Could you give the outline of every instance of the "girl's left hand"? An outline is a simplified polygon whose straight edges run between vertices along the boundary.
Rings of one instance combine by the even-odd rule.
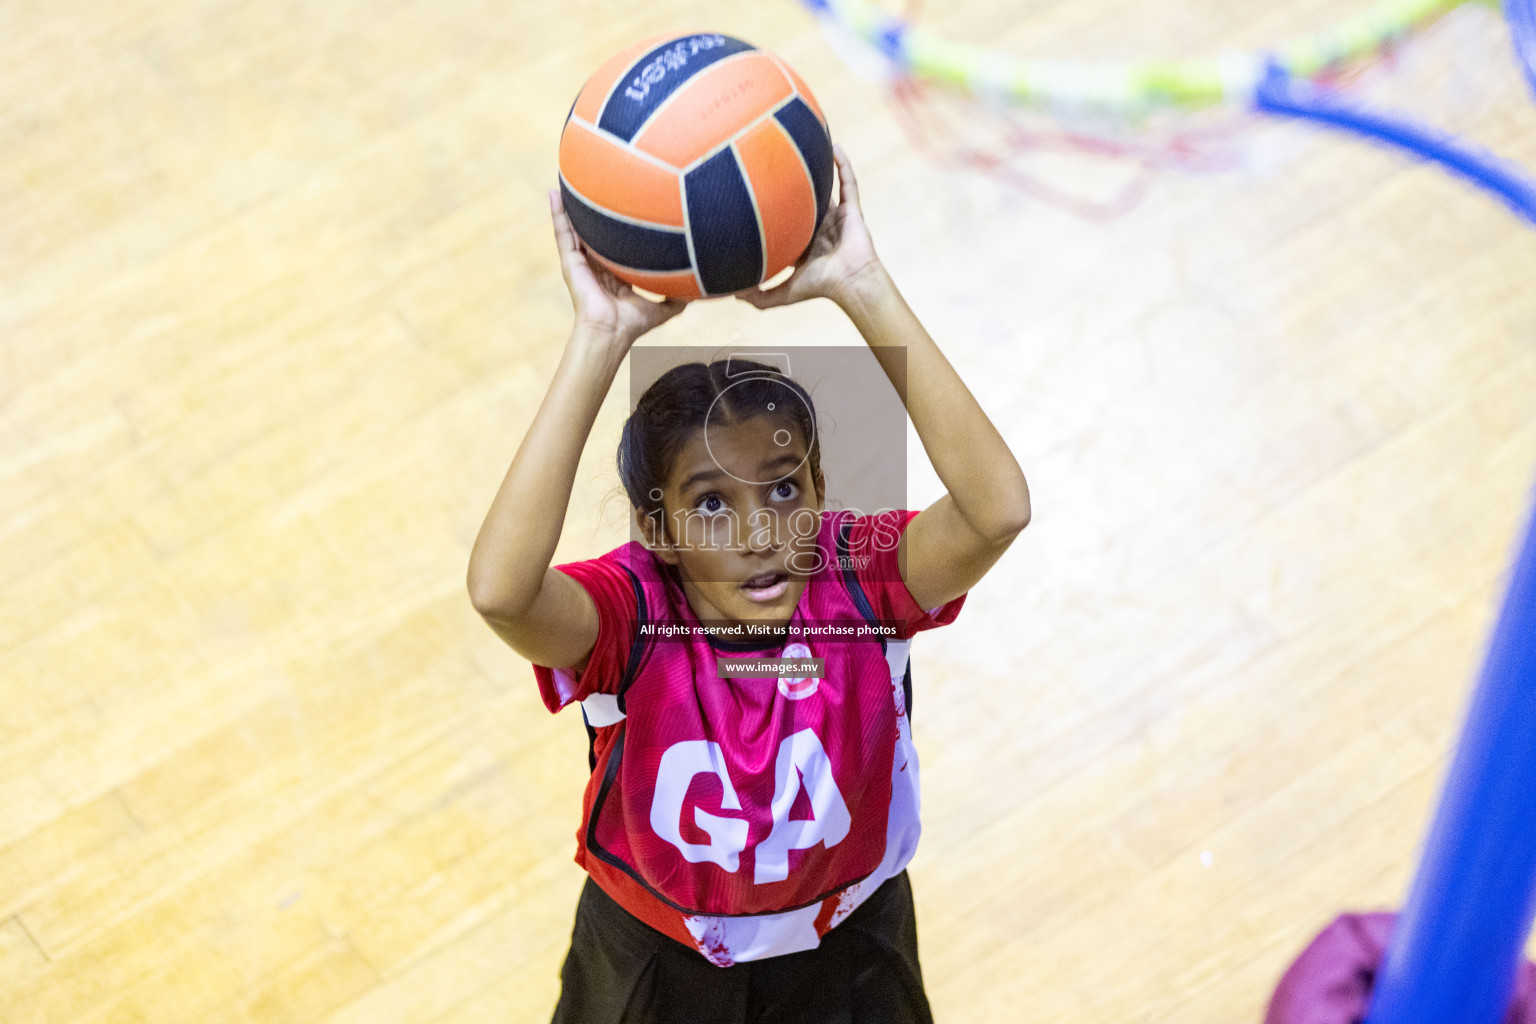
[[[669,299],[662,302],[653,302],[645,298],[599,263],[587,260],[585,246],[577,235],[564,208],[559,189],[550,189],[549,194],[554,232],[560,257],[562,272],[570,294],[577,326],[586,325],[619,343],[621,357],[638,337],[681,312],[686,306],[685,300]]]
[[[839,301],[867,275],[879,269],[880,263],[862,216],[857,183],[850,164],[841,146],[834,142],[833,153],[840,180],[840,200],[828,210],[808,249],[787,279],[765,292],[756,286],[734,293],[736,297],[763,310],[816,297],[827,297]]]

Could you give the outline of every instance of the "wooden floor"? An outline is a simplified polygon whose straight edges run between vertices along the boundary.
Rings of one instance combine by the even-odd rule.
[[[1280,969],[1336,910],[1395,905],[1405,888],[1530,495],[1536,447],[1536,235],[1497,203],[1434,170],[1296,125],[1254,125],[1224,173],[1164,175],[1135,212],[1105,225],[1087,222],[920,155],[872,82],[851,71],[798,3],[421,0],[23,0],[0,6],[0,878],[0,1018],[7,1024],[441,1024],[548,1020],[582,875],[571,860],[587,751],[579,717],[543,711],[529,669],[473,615],[462,582],[473,536],[554,367],[570,321],[545,203],[564,114],[587,73],[635,37],[670,28],[716,28],[777,50],[809,81],[862,179],[867,219],[892,275],[1018,454],[1035,497],[1035,521],[950,628],[925,636],[914,652],[926,835],[913,868],[925,976],[942,1022],[1256,1022]],[[964,0],[922,15],[926,28],[1022,53],[1068,56],[1195,55],[1280,40],[1321,26],[1367,1]],[[1404,49],[1366,88],[1536,168],[1536,118],[1494,11],[1465,9]],[[649,340],[661,344],[858,344],[830,303],[769,312],[713,302],[695,306]],[[627,539],[613,456],[628,393],[612,392],[583,461],[559,557],[589,558]],[[910,507],[938,497],[938,481],[913,443]]]

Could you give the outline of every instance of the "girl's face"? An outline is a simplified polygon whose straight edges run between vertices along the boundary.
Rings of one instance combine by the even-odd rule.
[[[641,517],[639,523],[656,555],[678,568],[690,604],[699,620],[776,626],[788,623],[812,571],[825,482],[811,476],[805,440],[792,422],[763,414],[734,423],[712,423],[688,439],[676,456],[663,492],[666,536],[652,539],[650,522]]]

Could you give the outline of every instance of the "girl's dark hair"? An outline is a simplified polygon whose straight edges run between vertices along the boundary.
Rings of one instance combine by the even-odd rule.
[[[625,424],[617,453],[618,473],[631,503],[661,528],[664,512],[661,494],[677,454],[693,433],[704,428],[707,420],[717,425],[740,422],[760,415],[784,419],[798,428],[802,439],[809,439],[808,463],[813,479],[821,475],[819,439],[811,397],[800,384],[768,365],[736,357],[705,363],[697,362],[674,366],[646,389]],[[791,390],[801,401],[786,401],[785,387]]]

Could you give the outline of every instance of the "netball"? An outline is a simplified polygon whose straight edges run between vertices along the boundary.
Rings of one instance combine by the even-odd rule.
[[[739,39],[716,33],[654,36],[628,47],[606,62],[585,84],[569,112],[559,144],[559,179],[565,210],[591,258],[630,284],[668,297],[689,299],[735,292],[762,283],[796,262],[807,248],[830,200],[833,164],[831,141],[823,113],[803,80],[778,57]]]

